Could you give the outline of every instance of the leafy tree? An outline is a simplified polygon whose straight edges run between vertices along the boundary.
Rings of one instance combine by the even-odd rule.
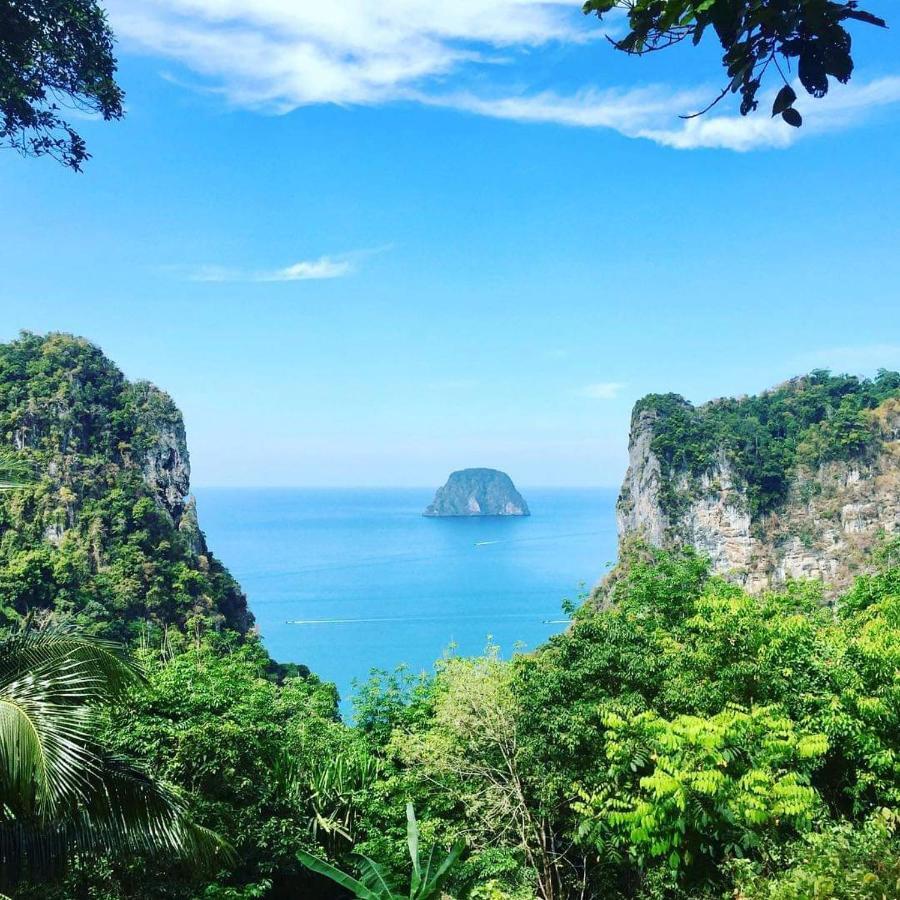
[[[845,25],[854,21],[887,28],[883,19],[859,7],[859,0],[586,0],[582,8],[586,14],[595,14],[601,19],[616,10],[625,11],[630,31],[623,39],[611,41],[616,48],[630,54],[641,55],[667,48],[686,40],[698,45],[708,28],[715,32],[723,50],[722,63],[727,75],[727,81],[720,94],[703,112],[730,93],[741,92],[741,114],[746,115],[758,108],[757,95],[765,77],[770,74],[783,84],[773,103],[772,113],[794,127],[802,126],[802,117],[794,107],[797,97],[788,77],[795,64],[801,85],[812,96],[820,98],[828,94],[830,78],[847,84],[855,67],[851,54],[851,36]]]
[[[398,732],[392,748],[409,772],[439,787],[439,793],[465,811],[465,833],[476,854],[498,845],[511,849],[534,875],[538,896],[547,900],[558,896],[561,870],[571,864],[555,849],[548,821],[540,816],[531,796],[521,752],[524,736],[520,733],[512,668],[500,660],[497,647],[490,647],[485,655],[473,659],[451,658],[442,662],[435,680],[432,713],[424,727],[408,733]]]
[[[362,900],[436,900],[442,895],[441,887],[448,874],[463,852],[466,843],[458,840],[440,861],[435,860],[435,850],[433,846],[424,864],[420,857],[419,842],[419,830],[412,803],[408,803],[406,808],[408,849],[412,867],[408,889],[399,890],[383,867],[373,860],[365,856],[359,856],[360,877],[356,878],[325,861],[305,851],[298,852],[299,860],[311,870],[330,879]]]
[[[609,782],[599,794],[585,794],[575,807],[582,817],[579,833],[597,845],[602,854],[629,852],[641,865],[652,859],[663,859],[675,873],[718,864],[723,854],[743,856],[759,845],[764,835],[774,829],[804,831],[810,826],[821,802],[809,783],[811,771],[828,748],[825,736],[797,734],[792,721],[771,708],[755,707],[750,710],[731,707],[711,717],[681,716],[669,721],[649,711],[628,719],[611,710],[604,717]]]
[[[146,682],[138,686],[110,712],[106,733],[109,744],[121,754],[138,759],[185,793],[193,819],[226,836],[234,849],[234,858],[224,860],[212,877],[171,862],[143,855],[111,862],[107,873],[97,869],[90,873],[92,892],[108,891],[113,897],[155,897],[155,883],[164,884],[166,898],[193,898],[207,888],[215,897],[294,896],[306,874],[296,860],[297,847],[316,848],[315,809],[322,797],[313,796],[309,773],[327,759],[352,752],[352,732],[337,721],[335,688],[312,677],[291,677],[278,684],[270,674],[270,661],[261,644],[231,635],[210,635],[198,642],[173,630],[161,647],[149,646],[137,654],[147,673]],[[298,777],[290,779],[281,767],[289,758]],[[316,895],[307,883],[308,896]]]
[[[104,12],[96,0],[0,0],[0,146],[12,147],[27,156],[49,155],[78,172],[89,156],[84,140],[64,117],[60,107],[68,104],[78,110],[98,114],[106,121],[123,117],[123,92],[115,81],[116,63],[113,53],[113,38]]]
[[[28,628],[0,636],[0,855],[3,878],[12,882],[24,876],[43,876],[75,853],[128,851],[173,854],[201,864],[221,853],[223,846],[213,834],[190,823],[181,798],[107,750],[98,738],[97,706],[114,702],[140,676],[114,645],[83,637],[69,630]]]
[[[708,566],[693,553],[667,553],[632,545],[602,593],[579,610],[570,629],[533,654],[512,660],[520,761],[536,816],[546,817],[557,848],[578,834],[596,854],[584,859],[588,896],[631,896],[646,889],[652,897],[683,889],[696,898],[700,877],[725,886],[728,858],[738,850],[757,861],[770,857],[822,818],[848,816],[857,824],[880,807],[896,807],[900,782],[897,737],[900,727],[896,674],[898,670],[900,568],[861,578],[835,610],[821,603],[821,587],[797,584],[780,593],[753,596],[708,575]],[[724,747],[734,759],[724,767],[706,764]],[[783,789],[793,808],[774,820]],[[764,817],[750,822],[761,810],[752,811],[755,796],[763,805]],[[671,870],[669,858],[679,848],[678,868]],[[689,847],[691,863],[681,854]]]

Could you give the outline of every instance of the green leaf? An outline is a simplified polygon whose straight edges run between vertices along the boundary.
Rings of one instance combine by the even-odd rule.
[[[331,864],[302,850],[297,853],[298,860],[308,869],[326,877],[347,890],[352,892],[355,897],[361,900],[379,900],[379,895],[370,889],[361,882]]]
[[[801,114],[795,108],[788,108],[781,113],[782,117],[785,122],[793,127],[797,128],[801,127],[803,122]]]
[[[443,880],[451,868],[459,859],[465,848],[465,843],[461,838],[453,846],[432,877],[423,885],[420,895],[423,898],[430,898],[436,894]]]
[[[376,892],[379,897],[390,898],[394,896],[394,891],[386,876],[382,867],[368,856],[361,854],[357,854],[361,860],[360,868],[368,874],[365,880],[367,884],[370,883],[377,885],[380,889]]]
[[[95,707],[118,696],[123,689],[137,680],[139,674],[121,655],[118,646],[86,638],[66,629],[50,628],[39,631],[29,627],[0,638],[0,779],[4,804],[0,835],[6,873],[12,879],[26,873],[33,877],[56,867],[71,853],[149,851],[185,857],[199,867],[228,856],[229,848],[216,835],[189,822],[182,798],[131,765],[110,755],[97,741]]]
[[[406,805],[407,827],[407,840],[409,853],[412,863],[414,880],[421,878],[419,859],[418,830],[413,804],[408,801]]]

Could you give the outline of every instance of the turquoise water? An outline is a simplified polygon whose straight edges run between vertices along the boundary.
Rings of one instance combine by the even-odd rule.
[[[420,515],[434,493],[429,489],[206,489],[196,490],[199,518],[212,550],[242,584],[268,650],[277,660],[304,663],[325,679],[336,682],[343,698],[349,697],[353,680],[366,678],[372,668],[392,669],[403,662],[416,671],[429,669],[451,644],[463,655],[481,652],[490,638],[507,654],[519,643],[530,649],[566,626],[560,602],[597,582],[615,556],[614,491],[599,489],[522,489],[533,514],[527,518],[426,519]]]

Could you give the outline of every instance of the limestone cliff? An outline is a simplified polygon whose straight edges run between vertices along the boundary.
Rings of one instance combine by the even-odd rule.
[[[721,401],[695,408],[679,398],[666,404],[641,401],[634,411],[629,444],[629,464],[616,509],[619,541],[637,533],[661,548],[689,544],[711,559],[715,573],[730,577],[754,591],[795,578],[818,578],[837,591],[866,567],[871,549],[885,536],[900,531],[900,402],[885,389],[858,403],[842,395],[832,409],[803,395],[810,382],[799,379],[758,398]],[[773,424],[765,415],[774,409],[782,416],[781,401],[769,401],[779,391],[790,412]],[[810,407],[812,422],[803,422],[796,410]],[[853,441],[843,439],[851,426],[857,429]],[[672,426],[673,409],[678,427]]]
[[[145,482],[159,502],[171,515],[176,524],[180,523],[188,501],[190,490],[190,463],[183,420],[181,414],[170,397],[150,383],[138,382],[134,387],[137,408],[138,428],[143,436],[139,450],[139,462]]]
[[[254,624],[241,589],[207,548],[190,494],[190,464],[182,415],[168,395],[147,382],[130,382],[99,348],[80,338],[62,334],[23,335],[18,341],[0,345],[0,456],[30,470],[33,476],[25,487],[0,498],[0,625],[10,618],[38,612],[79,621],[106,634],[127,639],[148,622],[163,627],[228,628],[245,634]]]
[[[423,513],[426,517],[497,516],[529,516],[530,512],[526,502],[516,488],[508,475],[497,470],[485,468],[473,468],[453,472],[444,486],[437,490],[434,500]]]

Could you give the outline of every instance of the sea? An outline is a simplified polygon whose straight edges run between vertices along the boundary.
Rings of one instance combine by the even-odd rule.
[[[504,656],[533,649],[567,626],[563,600],[575,601],[599,581],[616,557],[615,490],[590,488],[521,488],[533,515],[527,517],[424,518],[421,512],[433,497],[433,488],[308,489],[304,488],[198,488],[196,492],[199,519],[211,549],[242,585],[268,651],[277,661],[303,663],[319,676],[337,685],[345,714],[350,714],[354,685],[366,681],[373,670],[392,671],[401,665],[415,673],[433,671],[435,661],[448,653],[473,655],[495,644]]]

